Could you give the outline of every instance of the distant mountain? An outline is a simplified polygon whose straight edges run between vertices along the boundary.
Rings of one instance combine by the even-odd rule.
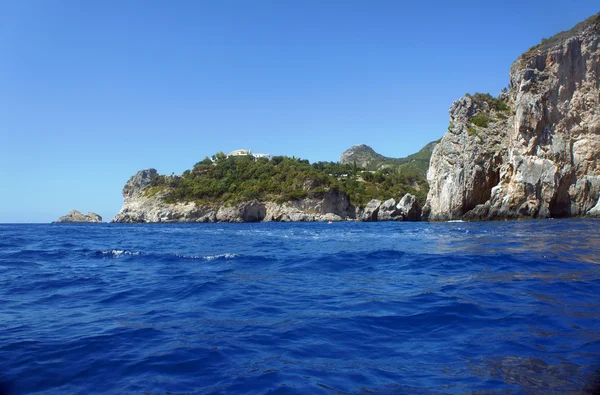
[[[353,146],[341,154],[340,159],[340,164],[356,164],[357,167],[372,170],[378,170],[389,167],[393,167],[412,168],[419,174],[425,177],[428,168],[431,155],[438,142],[434,141],[429,143],[416,153],[403,158],[396,158],[386,157],[378,153],[370,146],[363,144]]]
[[[379,164],[385,162],[388,158],[374,151],[374,149],[367,145],[363,144],[359,144],[352,147],[342,153],[340,157],[340,164],[355,164],[361,168],[370,169],[377,166]]]

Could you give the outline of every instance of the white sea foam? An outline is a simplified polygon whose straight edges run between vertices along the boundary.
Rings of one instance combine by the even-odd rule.
[[[175,257],[186,259],[194,259],[205,260],[209,261],[221,258],[227,259],[231,259],[235,258],[239,256],[239,254],[229,253],[224,253],[226,254],[209,255],[205,256],[201,255],[186,255],[174,254]]]
[[[206,260],[212,260],[221,258],[228,259],[232,259],[239,256],[238,254],[228,253],[224,253],[226,254],[221,254],[209,256],[203,256],[202,258]]]
[[[188,259],[192,259],[205,260],[209,261],[222,258],[225,259],[232,259],[240,256],[239,254],[229,253],[223,253],[225,254],[207,255],[193,255],[171,254],[167,254],[175,256],[179,258]],[[100,251],[102,255],[114,258],[118,258],[126,255],[130,255],[135,256],[145,254],[142,252],[131,251],[123,250],[113,249],[111,250],[106,250]],[[156,255],[162,255],[161,253]]]
[[[140,252],[134,252],[123,250],[113,250],[115,249],[111,250],[102,251],[100,252],[104,255],[110,255],[116,258],[118,258],[122,256],[123,255],[139,255],[142,253]]]

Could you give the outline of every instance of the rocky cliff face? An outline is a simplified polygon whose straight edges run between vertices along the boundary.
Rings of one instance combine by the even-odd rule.
[[[600,15],[596,15],[576,27],[573,31],[564,33],[521,56],[511,67],[509,90],[496,99],[482,95],[462,98],[451,105],[449,129],[433,152],[427,177],[430,188],[423,214],[431,220],[565,217],[600,214],[600,42]]]
[[[90,212],[86,215],[85,215],[80,212],[76,210],[70,210],[69,214],[60,217],[55,223],[102,223],[102,217],[96,213]]]

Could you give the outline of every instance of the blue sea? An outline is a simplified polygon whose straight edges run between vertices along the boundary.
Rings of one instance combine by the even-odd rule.
[[[600,382],[600,221],[579,219],[475,223],[333,223],[179,224],[94,224],[0,225],[0,394],[381,394],[548,394],[597,393]]]

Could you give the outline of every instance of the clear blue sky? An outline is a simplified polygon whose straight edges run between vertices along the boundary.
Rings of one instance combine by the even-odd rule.
[[[402,157],[441,137],[448,124],[448,106],[466,93],[478,91],[496,94],[508,83],[509,66],[521,53],[544,38],[566,29],[600,10],[599,1],[403,1],[397,0],[237,1],[29,0],[0,1],[0,222],[49,222],[72,209],[97,212],[110,221],[122,204],[121,188],[130,176],[140,169],[154,167],[162,173],[180,173],[214,152],[246,148],[265,153],[291,155],[312,160],[337,160],[340,153],[354,144],[365,143],[386,156]]]

